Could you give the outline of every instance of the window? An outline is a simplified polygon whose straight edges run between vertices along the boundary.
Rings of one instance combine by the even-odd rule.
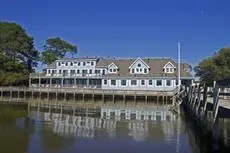
[[[73,62],[71,62],[70,65],[73,66]]]
[[[173,73],[174,72],[173,68],[170,68],[170,72]]]
[[[61,63],[64,64],[64,62]]]
[[[87,73],[87,70],[82,70],[82,73],[85,74]]]
[[[142,68],[140,68],[140,72],[142,72]]]
[[[99,69],[98,71],[99,75],[101,72]]]
[[[87,63],[83,62],[83,66],[87,65],[85,64]]]
[[[59,61],[58,66],[61,66],[61,63]]]
[[[116,80],[111,80],[111,85],[116,86]]]
[[[140,63],[136,66],[141,67],[141,64]]]
[[[91,62],[91,66],[95,65],[94,64],[94,62]]]
[[[139,72],[139,68],[136,68],[136,72]]]
[[[87,64],[90,64],[89,60],[88,62],[87,60]]]
[[[80,70],[77,70],[77,74],[80,74]]]
[[[113,69],[113,72],[116,72],[116,69]]]
[[[177,86],[179,84],[177,79],[175,83]]]
[[[135,80],[131,80],[131,85],[136,85],[137,83],[137,81]]]
[[[55,74],[56,72],[56,70],[52,70],[52,74]]]
[[[48,74],[50,74],[50,70],[48,70]]]
[[[134,69],[132,69],[132,73],[134,73]]]
[[[75,73],[75,70],[71,70],[70,73],[73,74]]]
[[[107,85],[107,80],[104,80],[104,85]]]
[[[166,80],[166,86],[171,86],[171,80]]]
[[[145,85],[145,80],[141,80],[141,85]]]
[[[91,70],[90,68],[89,73],[92,74],[92,69]]]
[[[145,67],[144,69],[144,73],[147,73],[147,69]]]
[[[169,72],[169,68],[166,68],[166,72],[168,73]]]
[[[61,72],[63,71],[59,70],[59,74],[63,73]]]
[[[121,80],[121,84],[122,86],[126,86],[126,80]]]
[[[66,61],[65,66],[68,66],[68,62],[67,63]]]
[[[156,82],[156,86],[162,86],[162,80],[157,80]]]
[[[151,79],[150,81],[149,79],[149,85],[152,85],[153,84]]]
[[[81,62],[78,62],[78,66],[82,65],[81,64]]]
[[[105,70],[103,70],[102,72],[103,76],[105,74]]]
[[[114,70],[110,69],[108,70],[111,72]]]

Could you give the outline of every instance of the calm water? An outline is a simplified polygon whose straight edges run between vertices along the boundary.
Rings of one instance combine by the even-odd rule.
[[[178,116],[168,111],[164,108],[148,108],[150,109],[132,108],[128,109],[122,108],[102,107],[100,114],[96,117],[84,116],[62,115],[59,113],[54,113],[31,111],[28,113],[27,109],[2,107],[0,109],[0,152],[7,153],[81,153],[134,153],[148,153],[152,152],[171,153],[208,153],[213,152],[212,138],[208,135],[204,135],[201,130],[194,127],[193,125],[183,113]],[[221,121],[222,126],[227,126],[223,132],[226,137],[230,133],[228,121]],[[219,152],[229,152],[221,144]],[[229,140],[226,138],[224,143],[228,143]]]

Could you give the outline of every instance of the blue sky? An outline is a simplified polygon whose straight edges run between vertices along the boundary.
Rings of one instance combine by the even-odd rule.
[[[35,1],[31,0],[0,0],[0,20],[14,21],[22,25],[30,35],[34,37],[37,49],[41,49],[46,39],[50,37],[59,36],[75,44],[79,47],[79,54],[76,56],[94,56],[117,57],[168,57],[177,58],[177,42],[181,40],[182,46],[181,58],[186,61],[194,65],[204,58],[211,55],[220,48],[229,46],[230,42],[230,0],[67,0],[63,1],[55,0],[39,0]]]

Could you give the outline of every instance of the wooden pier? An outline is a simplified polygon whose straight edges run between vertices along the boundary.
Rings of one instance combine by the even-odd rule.
[[[141,90],[139,91],[133,90],[127,91],[129,90],[111,90],[93,89],[89,89],[59,88],[60,89],[54,88],[32,88],[10,87],[0,87],[0,101],[4,102],[17,102],[38,103],[42,103],[61,104],[66,105],[70,104],[72,105],[83,104],[87,104],[88,101],[94,104],[100,103],[101,104],[113,104],[120,103],[125,105],[130,104],[136,105],[141,103],[142,104],[165,105],[165,104],[169,105],[174,103],[171,99],[175,94],[175,91],[168,92],[158,91],[145,91]]]

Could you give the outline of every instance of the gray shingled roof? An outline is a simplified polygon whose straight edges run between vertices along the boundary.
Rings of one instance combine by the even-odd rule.
[[[177,68],[175,72],[176,73],[169,74],[165,74],[163,70],[163,67],[169,62],[170,62],[176,67],[177,67],[177,63],[175,63],[172,59],[168,58],[162,59],[156,59],[150,58],[148,59],[142,59],[150,68],[150,70],[148,74],[130,74],[129,67],[136,59],[100,59],[97,64],[97,67],[106,67],[110,64],[113,63],[117,65],[119,69],[119,72],[116,74],[107,74],[106,76],[110,77],[114,76],[127,77],[164,77],[162,76],[169,77],[175,77],[179,76],[176,74],[178,73]],[[188,68],[188,64],[184,63],[182,63],[181,66],[181,77],[191,77],[192,75],[188,72],[185,70]]]
[[[142,59],[150,68],[150,70],[148,74],[130,74],[129,67],[136,59],[128,58],[130,59],[107,59],[99,58],[97,62],[96,67],[106,67],[106,68],[112,63],[114,63],[117,67],[118,65],[119,70],[117,74],[106,74],[107,77],[151,77],[177,77],[178,72],[177,68],[178,64],[173,60],[169,58],[155,58],[157,59],[151,58],[142,58]],[[189,64],[185,63],[181,63],[181,77],[192,77],[192,75],[186,70],[189,70]],[[176,71],[173,73],[167,73],[169,74],[164,73],[163,68],[168,62],[170,62],[176,67]],[[52,64],[47,66],[47,68],[56,68],[56,64],[54,61]],[[67,59],[62,59],[65,60],[71,61],[74,60],[79,60],[82,58],[76,58],[71,60]],[[89,59],[96,59],[94,58],[86,58]]]

